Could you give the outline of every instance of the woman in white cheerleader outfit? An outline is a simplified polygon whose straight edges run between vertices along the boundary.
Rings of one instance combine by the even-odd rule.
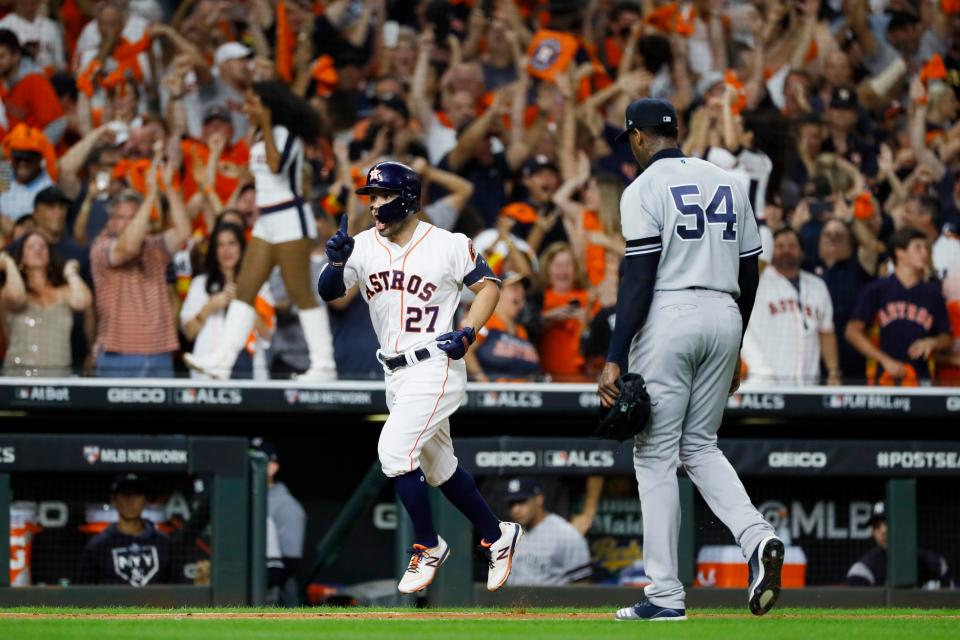
[[[275,265],[279,265],[284,283],[291,299],[299,309],[299,317],[309,351],[310,368],[297,379],[303,381],[326,381],[336,379],[332,340],[326,308],[318,305],[312,290],[310,274],[310,255],[314,247],[316,230],[310,205],[303,199],[302,178],[304,143],[316,140],[321,132],[320,120],[308,103],[292,93],[286,85],[276,82],[256,82],[248,92],[244,108],[256,136],[250,151],[249,167],[255,181],[256,201],[259,212],[237,281],[237,295],[228,308],[218,349],[208,356],[185,354],[183,359],[192,368],[219,379],[229,378],[235,361],[255,322],[254,299]]]

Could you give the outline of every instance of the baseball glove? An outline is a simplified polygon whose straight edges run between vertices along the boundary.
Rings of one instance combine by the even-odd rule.
[[[649,420],[651,412],[651,400],[646,388],[644,379],[640,374],[628,373],[621,376],[618,384],[620,391],[616,401],[610,409],[601,408],[601,420],[590,436],[595,439],[607,439],[621,442],[637,435],[645,429]]]

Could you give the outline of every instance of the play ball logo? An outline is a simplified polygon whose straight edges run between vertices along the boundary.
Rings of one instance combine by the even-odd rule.
[[[551,38],[546,38],[539,43],[530,61],[531,67],[538,71],[544,72],[551,67],[559,58],[562,48],[560,43],[557,39]]]

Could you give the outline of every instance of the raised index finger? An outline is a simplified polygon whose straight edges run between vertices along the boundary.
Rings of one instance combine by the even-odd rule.
[[[341,214],[340,226],[340,230],[343,234],[348,235],[348,215],[346,211]]]

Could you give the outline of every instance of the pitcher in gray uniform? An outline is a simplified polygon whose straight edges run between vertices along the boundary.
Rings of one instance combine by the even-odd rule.
[[[677,115],[670,102],[648,98],[631,102],[626,113],[626,128],[619,138],[626,138],[643,172],[626,188],[621,199],[621,223],[626,243],[625,263],[618,294],[615,328],[597,392],[604,407],[613,405],[622,366],[645,377],[652,404],[651,422],[635,441],[634,460],[642,511],[645,571],[652,580],[641,603],[617,611],[616,620],[685,621],[684,589],[677,576],[680,511],[676,467],[681,463],[711,509],[731,531],[749,563],[748,607],[756,616],[768,612],[779,595],[784,546],[750,500],[738,476],[717,445],[717,436],[727,396],[739,386],[739,350],[755,297],[758,280],[759,233],[748,195],[728,173],[704,160],[684,156],[678,147]]]

